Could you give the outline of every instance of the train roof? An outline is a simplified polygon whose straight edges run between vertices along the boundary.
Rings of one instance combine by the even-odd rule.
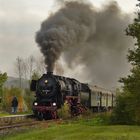
[[[114,94],[116,93],[112,91],[105,88],[100,87],[96,85],[90,85],[90,89],[93,91],[98,92],[102,92],[104,94]]]

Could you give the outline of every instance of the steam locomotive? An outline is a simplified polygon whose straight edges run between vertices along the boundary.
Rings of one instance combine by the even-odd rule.
[[[39,120],[48,119],[56,119],[57,117],[57,110],[62,107],[66,102],[70,108],[72,117],[73,116],[78,115],[82,113],[88,108],[93,109],[93,111],[101,111],[105,109],[109,109],[113,107],[114,103],[115,96],[114,95],[111,91],[101,89],[96,86],[92,87],[87,84],[83,83],[81,83],[75,79],[71,78],[64,77],[56,75],[52,75],[54,74],[51,72],[46,73],[48,74],[43,74],[41,78],[37,80],[32,80],[30,87],[31,91],[35,91],[35,95],[36,99],[33,103],[33,110],[34,114]]]

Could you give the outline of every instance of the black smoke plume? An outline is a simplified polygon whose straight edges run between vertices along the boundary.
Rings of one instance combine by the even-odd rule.
[[[107,5],[104,5],[100,10],[93,7],[86,3],[76,1],[64,2],[62,6],[56,13],[52,15],[42,23],[40,29],[36,35],[36,40],[45,58],[45,62],[47,65],[47,71],[53,71],[56,62],[62,55],[64,60],[71,69],[76,69],[77,65],[85,65],[81,74],[86,75],[86,80],[95,82],[101,85],[105,85],[106,86],[111,84],[111,87],[113,82],[118,80],[120,75],[126,70],[125,63],[125,53],[129,46],[130,46],[130,42],[125,35],[124,31],[128,24],[130,19],[127,15],[122,13],[122,12],[115,1]]]

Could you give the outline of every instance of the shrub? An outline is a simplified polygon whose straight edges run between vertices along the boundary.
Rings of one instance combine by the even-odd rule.
[[[114,124],[133,124],[135,123],[135,119],[134,106],[133,101],[132,103],[133,99],[132,101],[133,96],[130,95],[132,94],[121,94],[123,95],[119,95],[116,100],[116,105],[112,113],[111,119],[111,123]]]
[[[67,119],[71,117],[70,109],[69,105],[65,102],[63,106],[61,107],[62,108],[57,111],[58,115],[58,117],[63,119]]]

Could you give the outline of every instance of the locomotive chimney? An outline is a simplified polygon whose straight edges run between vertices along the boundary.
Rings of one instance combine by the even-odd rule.
[[[47,74],[48,75],[53,75],[53,72],[48,71]]]
[[[53,75],[53,73],[49,68],[48,66],[46,67],[47,75]]]

